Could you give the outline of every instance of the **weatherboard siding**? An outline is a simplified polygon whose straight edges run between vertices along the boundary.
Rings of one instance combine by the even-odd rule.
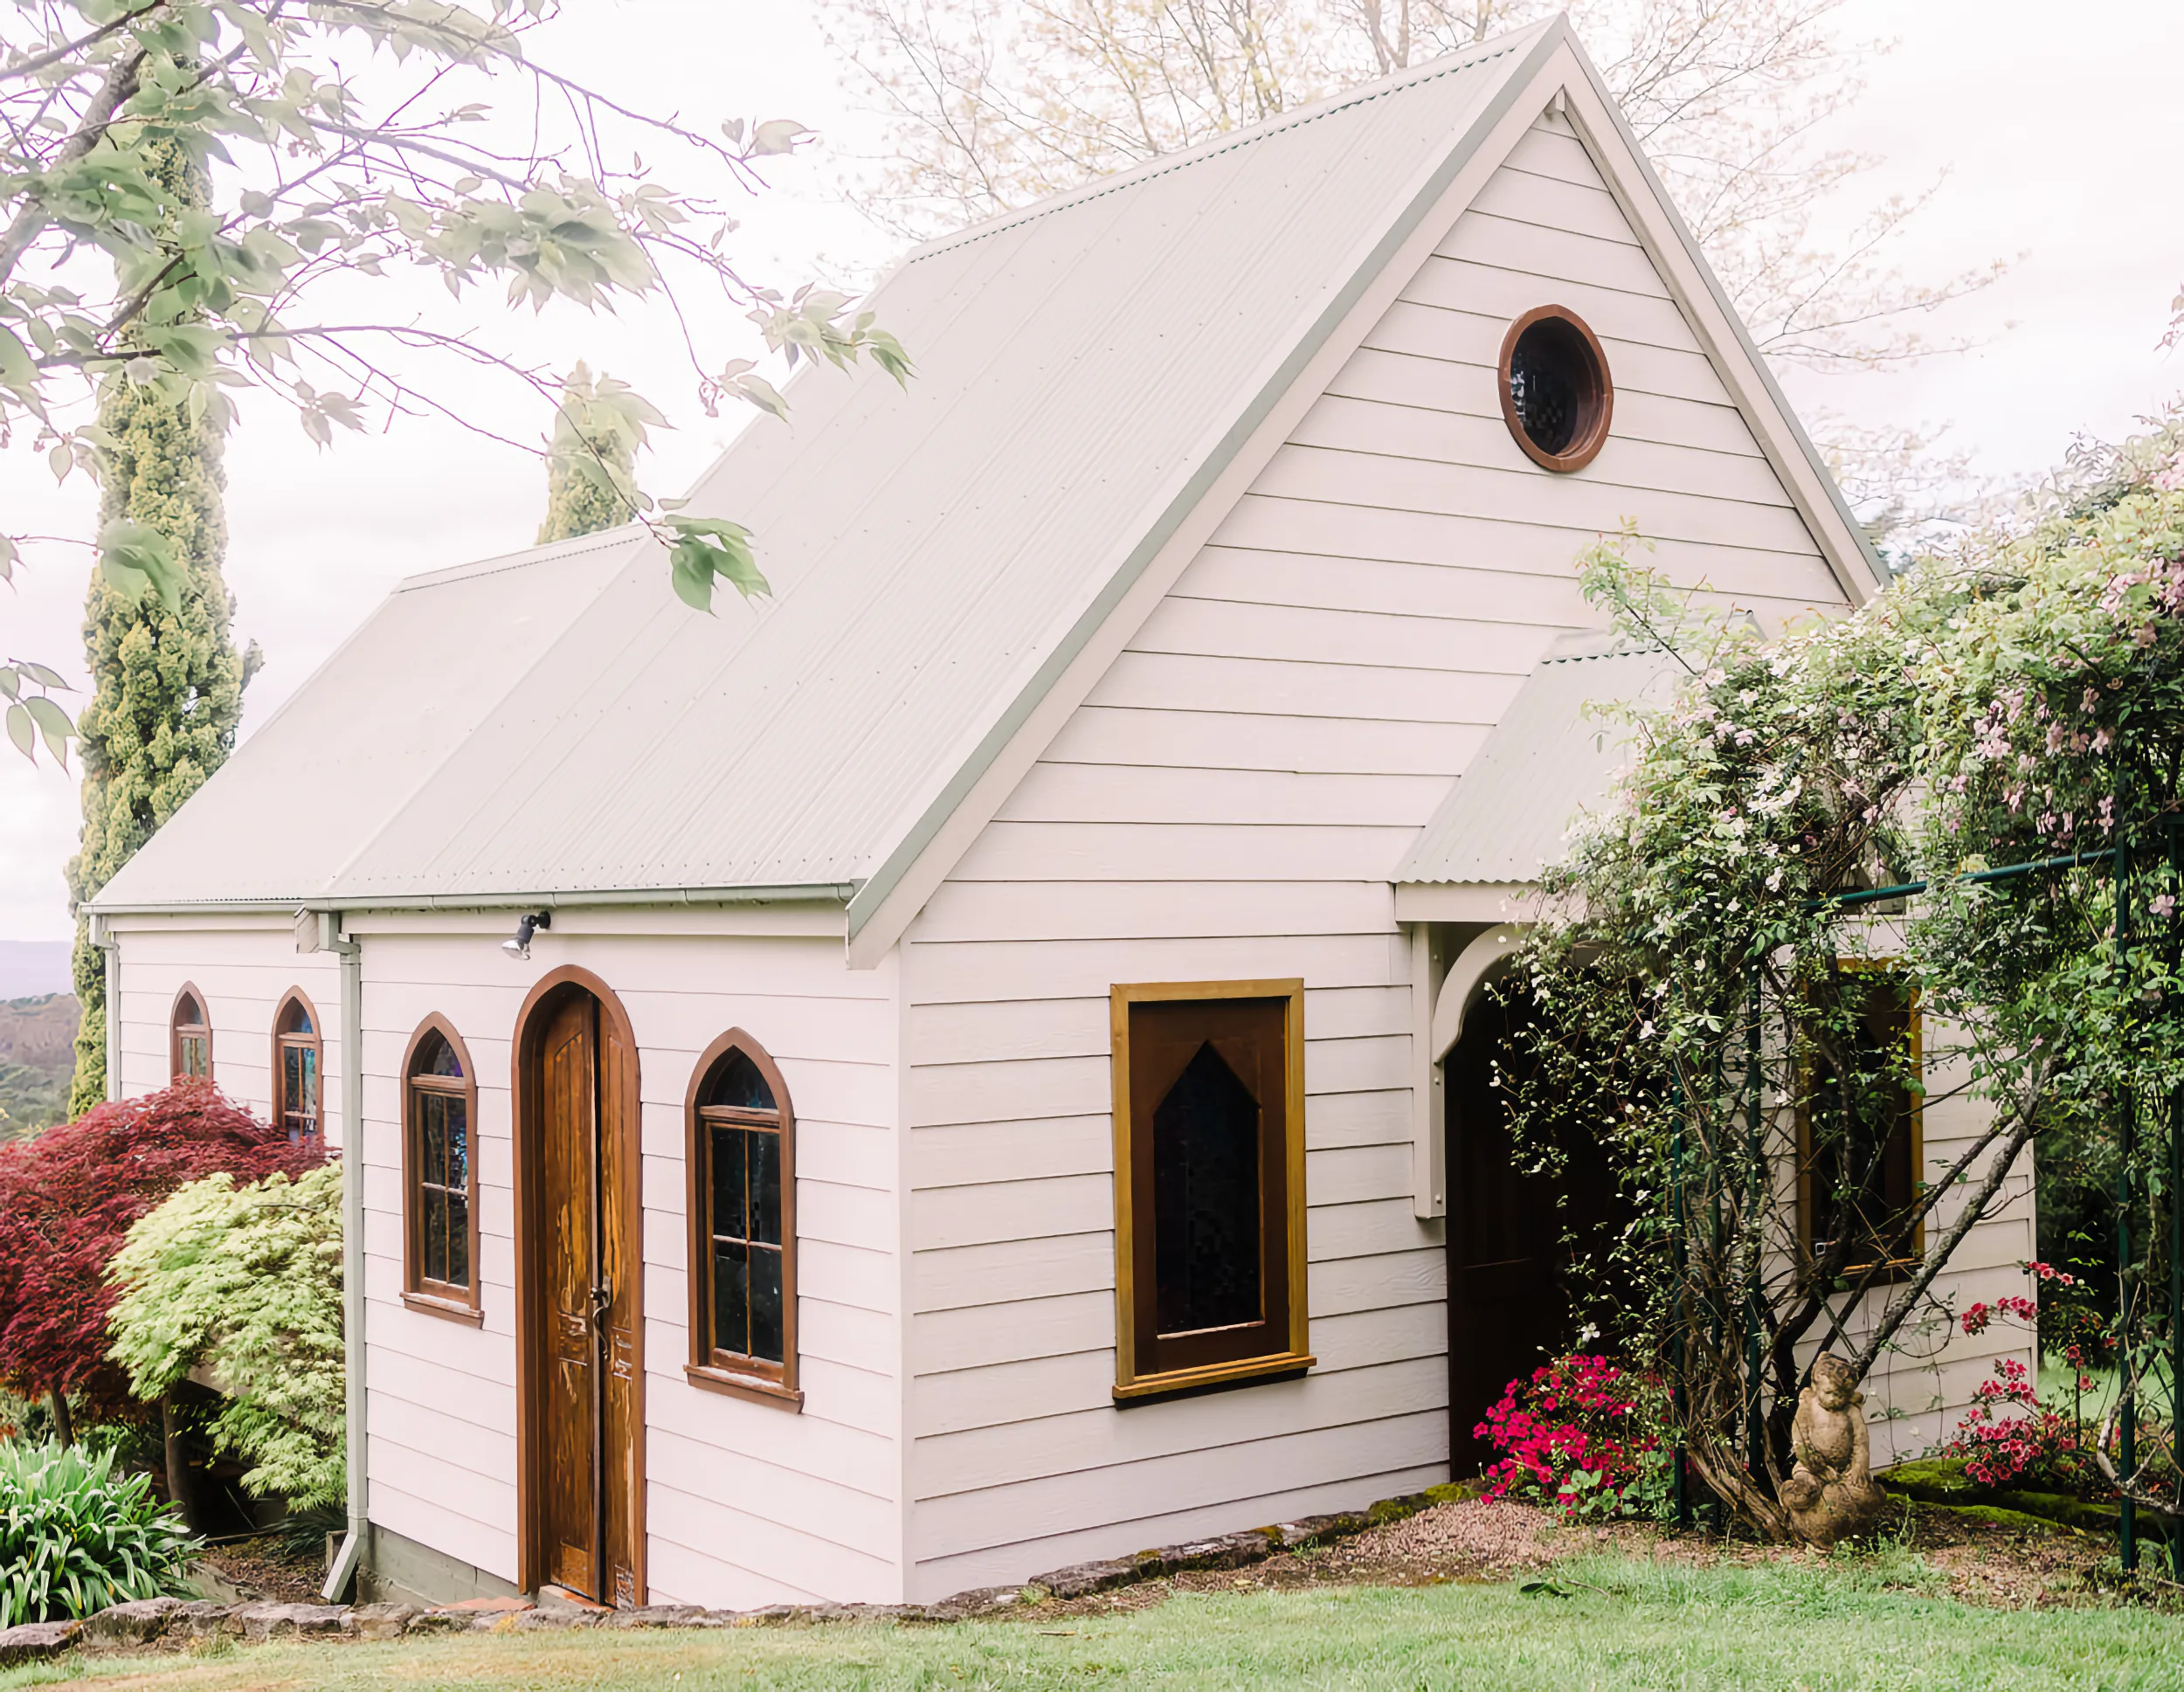
[[[906,943],[914,1596],[1019,1578],[1062,1563],[1369,1500],[1446,1477],[1448,1444],[1443,1233],[1411,1210],[1411,968],[1386,877],[1558,632],[1597,622],[1576,593],[1573,555],[1630,515],[1679,581],[1731,594],[1775,626],[1842,598],[1803,523],[1628,227],[1572,137],[1536,129],[1309,411],[926,905]],[[1108,989],[1115,982],[1303,977],[1311,1372],[1306,1378],[1121,1411],[1111,1403],[1116,1323]],[[1493,369],[1509,316],[1549,300],[1572,304],[1603,338],[1618,383],[1618,432],[1585,473],[1550,476],[1521,455],[1500,418]]]
[[[113,1034],[117,1037],[117,1073],[121,1097],[136,1096],[167,1087],[171,1078],[169,1031],[175,997],[187,981],[204,995],[211,1033],[213,1080],[225,1095],[266,1122],[273,1119],[273,1023],[280,1002],[291,989],[302,991],[317,1013],[321,1044],[322,1132],[330,1149],[339,1147],[342,1074],[338,964],[330,955],[298,955],[291,921],[223,919],[210,926],[142,918],[120,928],[123,962],[119,1002],[114,1008]]]
[[[504,925],[387,917],[363,925],[370,1514],[384,1526],[508,1579],[515,1578],[517,1545],[511,1067],[515,1019],[533,980],[562,963],[589,968],[616,991],[631,1018],[639,1052],[650,1584],[653,1599],[731,1607],[818,1597],[885,1599],[899,1589],[894,1162],[895,1010],[889,972],[849,973],[839,936],[613,933],[615,921],[568,914],[522,964],[500,951]],[[780,1067],[797,1114],[802,1413],[703,1391],[688,1384],[684,1101],[698,1053],[735,1026],[757,1039]],[[468,1045],[479,1081],[481,1328],[444,1321],[401,1304],[400,1063],[414,1027],[434,1011],[448,1018]]]

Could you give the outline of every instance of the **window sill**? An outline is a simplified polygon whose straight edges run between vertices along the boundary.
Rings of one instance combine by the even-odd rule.
[[[804,1401],[803,1392],[781,1382],[753,1375],[748,1375],[710,1365],[686,1364],[685,1376],[693,1385],[724,1395],[784,1406],[800,1412]]]
[[[405,1291],[402,1295],[402,1302],[405,1308],[418,1313],[480,1328],[483,1322],[482,1310],[477,1306],[430,1295]]]
[[[1254,1384],[1270,1378],[1300,1375],[1316,1365],[1316,1357],[1305,1353],[1285,1353],[1143,1376],[1114,1385],[1113,1398],[1119,1404],[1234,1385]]]

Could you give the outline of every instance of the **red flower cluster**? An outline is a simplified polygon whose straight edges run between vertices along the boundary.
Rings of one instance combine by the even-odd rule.
[[[1552,1502],[1572,1514],[1619,1513],[1627,1495],[1662,1443],[1645,1411],[1658,1385],[1596,1356],[1567,1356],[1535,1370],[1529,1381],[1514,1380],[1473,1432],[1507,1455],[1489,1468],[1489,1496],[1516,1495]]]

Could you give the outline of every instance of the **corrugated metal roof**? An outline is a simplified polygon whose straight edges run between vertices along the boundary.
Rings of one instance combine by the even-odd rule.
[[[1635,646],[1594,633],[1562,637],[1523,684],[1514,700],[1391,878],[1399,884],[1535,883],[1544,866],[1559,859],[1574,826],[1587,814],[1596,814],[1633,755],[1632,726],[1614,718],[1614,706],[1666,704],[1686,671],[1660,646]]]
[[[501,590],[406,584],[282,716],[254,736],[112,884],[101,906],[185,901],[368,898],[854,883],[916,834],[1116,587],[1150,535],[1182,508],[1262,393],[1315,347],[1396,226],[1497,112],[1493,98],[1552,42],[1553,21],[916,250],[870,302],[917,363],[907,392],[874,372],[813,372],[793,383],[791,421],[755,423],[697,487],[691,508],[749,522],[774,597],[698,617],[669,593],[663,560],[646,544],[625,547],[581,605],[585,571],[541,592],[555,607],[478,662],[467,656],[477,618],[500,630],[549,556],[512,560]]]
[[[406,579],[113,879],[98,901],[101,908],[240,900],[302,900],[334,885],[347,862],[409,801],[435,767],[455,753],[546,646],[565,632],[633,553],[653,549],[639,530],[625,529]]]

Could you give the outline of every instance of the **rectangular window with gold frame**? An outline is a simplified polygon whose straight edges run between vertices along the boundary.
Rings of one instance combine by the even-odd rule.
[[[1117,1259],[1117,1373],[1114,1393],[1118,1401],[1297,1371],[1310,1368],[1306,1302],[1303,981],[1287,980],[1114,985],[1111,993]]]
[[[1842,1237],[1849,1236],[1838,1275],[1860,1276],[1885,1257],[1886,1278],[1892,1280],[1924,1255],[1924,1225],[1915,1227],[1908,1240],[1886,1238],[1918,1198],[1923,1154],[1923,1092],[1910,1081],[1923,1073],[1922,1027],[1918,991],[1904,971],[1884,962],[1844,960],[1837,969],[1859,981],[1860,1005],[1848,1077],[1825,1061],[1815,1065],[1800,1123],[1800,1218],[1807,1263],[1819,1265]]]

